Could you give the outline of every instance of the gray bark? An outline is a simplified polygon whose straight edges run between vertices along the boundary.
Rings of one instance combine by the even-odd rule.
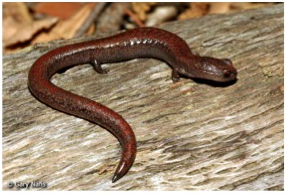
[[[161,27],[177,34],[188,42],[195,53],[221,58],[230,58],[239,72],[237,83],[223,87],[197,82],[190,79],[183,79],[175,84],[170,80],[171,70],[164,62],[152,59],[136,59],[131,61],[104,65],[111,71],[106,75],[98,75],[89,64],[74,67],[61,74],[56,75],[51,79],[56,85],[70,91],[97,101],[118,112],[129,122],[136,135],[138,150],[134,165],[124,177],[114,184],[110,182],[121,155],[120,145],[114,136],[101,127],[79,118],[59,112],[41,103],[32,96],[27,87],[28,71],[35,60],[46,52],[62,45],[88,40],[84,38],[46,43],[19,53],[3,56],[3,175],[3,190],[12,190],[7,187],[7,182],[44,182],[48,184],[47,188],[30,188],[30,190],[240,190],[284,190],[284,169],[283,98],[284,89],[283,78],[284,14],[283,3],[275,6],[228,15],[211,15],[202,18],[165,24]]]

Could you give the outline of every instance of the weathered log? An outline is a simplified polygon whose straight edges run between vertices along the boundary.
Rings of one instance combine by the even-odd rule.
[[[138,153],[134,164],[126,176],[114,184],[110,182],[120,158],[120,146],[116,138],[99,126],[79,118],[59,112],[41,103],[32,96],[27,87],[28,71],[34,61],[44,53],[61,45],[87,40],[83,38],[64,41],[54,41],[19,53],[3,56],[3,190],[9,190],[8,182],[30,182],[35,181],[47,183],[47,190],[283,190],[284,139],[283,128],[284,85],[283,80],[284,12],[283,3],[275,6],[227,15],[212,15],[197,19],[168,23],[161,27],[177,34],[187,41],[196,53],[221,58],[230,58],[238,70],[238,79],[235,84],[224,86],[184,78],[178,83],[173,84],[170,77],[171,69],[163,62],[152,59],[136,59],[131,61],[105,65],[111,71],[106,75],[98,75],[89,64],[74,67],[61,74],[55,75],[52,80],[56,85],[70,91],[97,101],[120,113],[130,124],[134,131],[137,139]]]

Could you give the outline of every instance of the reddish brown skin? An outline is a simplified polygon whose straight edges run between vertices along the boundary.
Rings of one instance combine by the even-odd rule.
[[[110,37],[66,46],[60,47],[45,54],[38,59],[33,65],[30,70],[28,80],[28,85],[31,92],[37,99],[53,108],[72,115],[82,118],[99,125],[111,132],[119,141],[122,147],[122,154],[120,162],[113,177],[112,182],[115,182],[126,174],[134,162],[136,154],[136,140],[132,129],[128,123],[117,113],[103,105],[89,99],[64,90],[56,86],[50,82],[50,78],[58,71],[72,66],[86,63],[90,63],[94,65],[96,71],[100,73],[107,73],[107,71],[101,68],[101,64],[129,60],[135,58],[154,58],[162,60],[168,63],[173,68],[172,77],[173,81],[178,81],[181,75],[193,78],[197,78],[210,80],[218,82],[228,82],[236,79],[237,72],[229,59],[219,59],[208,57],[201,57],[192,53],[189,47],[185,41],[176,35],[164,30],[153,28],[139,28],[127,31]]]

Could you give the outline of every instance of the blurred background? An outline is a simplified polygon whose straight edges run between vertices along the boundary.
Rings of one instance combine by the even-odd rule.
[[[122,2],[109,3],[105,2],[93,3],[57,2],[59,3],[36,3],[32,2],[26,3],[11,2],[7,3],[2,3],[3,15],[3,35],[2,39],[3,47],[3,54],[14,52],[36,43],[45,42],[57,39],[66,39],[83,36],[96,35],[107,35],[112,34],[120,30],[148,26],[157,26],[166,22],[178,20],[185,20],[204,16],[210,14],[226,14],[250,9],[254,9],[275,4],[276,3],[256,3],[242,2],[238,3],[232,2],[230,3],[226,2],[218,3],[196,2],[190,3],[186,2],[174,3],[169,2],[165,3],[147,2]]]

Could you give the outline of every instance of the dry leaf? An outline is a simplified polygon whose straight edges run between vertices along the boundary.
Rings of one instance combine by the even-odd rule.
[[[141,21],[145,21],[147,18],[147,13],[151,8],[152,5],[156,4],[156,2],[133,2],[132,4],[132,8],[135,13],[139,18]]]
[[[39,13],[59,18],[61,20],[69,19],[71,17],[85,5],[83,3],[65,2],[43,2],[41,3],[37,3],[33,8],[33,9],[35,13]],[[64,7],[64,12],[63,10]]]
[[[5,53],[6,52],[11,51],[17,48],[17,44],[19,47],[23,46],[23,43],[29,42],[38,32],[44,29],[48,29],[58,21],[54,18],[49,18],[42,21],[37,21],[33,22],[32,18],[29,13],[28,9],[24,3],[3,3],[3,8],[5,8],[3,11],[3,35],[2,40]]]
[[[52,26],[57,22],[57,18],[48,18],[43,20],[37,21],[30,23],[25,23],[19,24],[14,21],[11,17],[7,18],[3,21],[3,31],[5,31],[4,35],[3,36],[3,43],[4,47],[10,47],[14,45],[19,43],[23,43],[32,39],[35,34],[44,29],[48,29]]]
[[[208,13],[211,14],[220,14],[229,12],[230,8],[230,3],[228,2],[222,2],[218,3],[210,3],[210,8]]]
[[[73,16],[70,19],[61,21],[48,33],[44,33],[36,37],[33,41],[33,43],[36,43],[50,41],[56,39],[62,39],[60,38],[68,39],[72,38],[88,17],[92,11],[96,3],[89,3],[84,6]]]
[[[258,3],[242,2],[233,2],[232,4],[231,2],[231,7],[236,10],[240,10],[253,9],[262,7],[267,6],[269,6],[269,4],[274,4],[269,2],[267,3]]]
[[[207,12],[207,7],[209,3],[199,2],[195,3],[190,3],[190,8],[181,14],[180,14],[178,18],[180,19],[178,20],[183,20],[193,18],[202,16],[206,14]]]
[[[178,11],[175,6],[167,5],[169,6],[158,6],[152,13],[148,15],[146,22],[146,26],[153,26],[164,22],[170,20],[168,19],[174,18],[177,14]]]
[[[32,22],[32,18],[29,13],[28,9],[25,4],[26,3],[16,2],[12,2],[6,3],[8,2],[4,3],[3,4],[3,20],[8,17],[12,17],[13,19],[19,23],[30,22]]]

